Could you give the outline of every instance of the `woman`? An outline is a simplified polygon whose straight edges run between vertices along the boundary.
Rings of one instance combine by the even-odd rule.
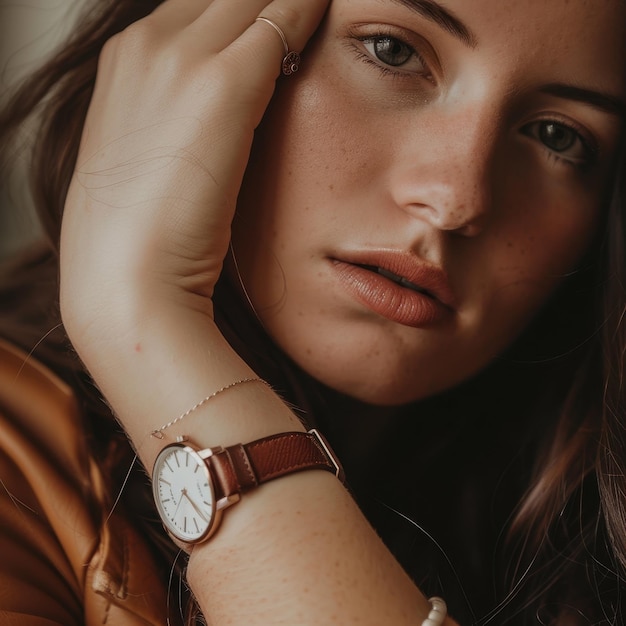
[[[54,240],[64,205],[60,252],[62,318],[73,345],[149,471],[155,466],[155,496],[185,558],[178,558],[198,608],[210,624],[622,623],[620,576],[625,560],[623,394],[621,159],[625,91],[624,2],[609,0],[600,7],[556,2],[365,0],[244,0],[168,0],[159,5],[116,2],[83,26],[69,48],[32,80],[4,118],[11,126],[52,89],[39,154],[55,154],[54,172],[37,172]],[[98,559],[72,575],[72,620],[131,622],[126,595],[149,594],[142,620],[165,620],[165,587],[175,550],[156,522],[138,471],[124,484],[128,448],[93,399],[86,426],[87,506],[105,519],[80,525],[96,535]],[[240,444],[315,425],[328,437],[334,453],[313,442],[317,465],[332,470],[335,455],[344,464],[350,493],[330,471],[299,471],[247,492],[213,524],[197,493],[172,466],[198,458],[182,450],[154,459],[180,436],[197,449]],[[24,599],[28,576],[2,573],[13,592],[3,607],[12,620],[29,623]],[[116,550],[134,555],[124,575],[100,565]],[[10,485],[7,492],[37,511],[46,507]],[[433,594],[446,598],[451,618],[427,600]],[[47,619],[56,624],[61,607],[50,601]],[[49,599],[55,597],[49,575],[41,577]],[[4,545],[15,546],[15,530],[5,533]],[[32,540],[27,556],[37,562],[38,546]],[[287,473],[283,449],[275,462]],[[76,384],[79,399],[94,396]],[[209,539],[194,543],[211,523]]]

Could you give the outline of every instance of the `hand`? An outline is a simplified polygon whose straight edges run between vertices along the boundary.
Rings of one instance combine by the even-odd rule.
[[[96,84],[65,209],[61,247],[61,299],[63,319],[74,344],[90,369],[113,359],[117,338],[125,338],[162,307],[178,307],[183,324],[185,309],[211,316],[211,296],[227,250],[236,199],[249,155],[253,134],[270,100],[285,50],[278,34],[268,23],[254,21],[260,14],[271,19],[283,28],[291,49],[301,50],[323,15],[329,0],[167,0],[150,15],[111,39],[102,51]]]

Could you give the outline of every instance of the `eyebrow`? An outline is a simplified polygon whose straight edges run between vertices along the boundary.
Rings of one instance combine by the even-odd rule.
[[[544,85],[540,91],[547,94],[566,99],[577,101],[591,106],[592,107],[624,119],[626,118],[626,101],[608,93],[582,88],[572,85],[557,83]]]
[[[462,21],[440,5],[432,0],[390,0],[412,10],[443,28],[458,39],[468,47],[475,48],[477,44],[477,40],[475,36]]]

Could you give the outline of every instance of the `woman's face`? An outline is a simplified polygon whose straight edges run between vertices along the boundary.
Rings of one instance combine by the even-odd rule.
[[[513,341],[560,281],[574,269],[591,240],[600,217],[620,134],[626,88],[626,4],[621,0],[576,1],[562,0],[334,0],[322,29],[304,53],[300,74],[281,80],[272,105],[258,133],[234,225],[233,244],[244,285],[262,323],[279,346],[306,371],[330,387],[364,401],[382,405],[405,403],[445,389],[476,373]]]

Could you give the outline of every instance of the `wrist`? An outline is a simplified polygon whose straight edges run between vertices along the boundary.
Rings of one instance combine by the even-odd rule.
[[[153,494],[163,525],[173,539],[192,545],[200,544],[210,539],[220,528],[224,512],[266,483],[301,472],[316,470],[330,472],[343,481],[343,472],[339,463],[320,433],[314,430],[307,432],[291,431],[225,447],[201,448],[182,438],[164,447],[156,458],[152,474]]]
[[[229,345],[211,318],[206,313],[185,309],[182,313],[170,304],[135,325],[123,335],[117,334],[105,345],[92,344],[86,363],[93,377],[130,437],[147,467],[151,468],[154,457],[164,443],[149,434],[178,417],[210,394],[241,379],[256,378],[256,374]],[[264,384],[244,385],[234,393],[223,394],[168,430],[167,437],[173,442],[178,435],[187,435],[200,446],[207,447],[245,442],[275,433],[302,429],[300,422],[274,392]]]

